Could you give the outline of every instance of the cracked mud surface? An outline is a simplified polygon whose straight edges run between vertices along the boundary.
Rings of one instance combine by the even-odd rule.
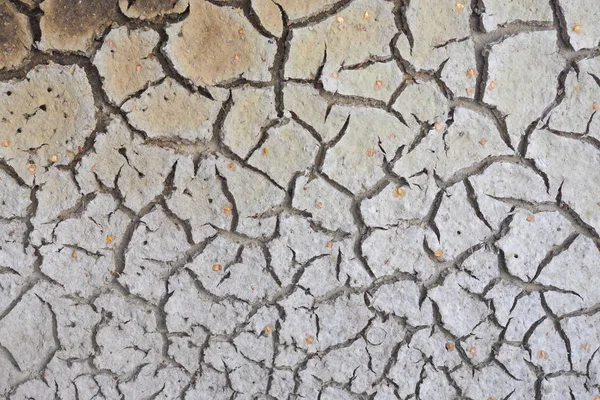
[[[600,10],[594,0],[89,0],[0,0],[0,396],[9,399],[432,399],[565,399],[600,400],[600,115]]]

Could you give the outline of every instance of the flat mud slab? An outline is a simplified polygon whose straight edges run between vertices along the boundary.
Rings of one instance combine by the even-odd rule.
[[[8,399],[69,399],[449,400],[600,400],[600,6],[591,0],[0,0],[0,397]]]

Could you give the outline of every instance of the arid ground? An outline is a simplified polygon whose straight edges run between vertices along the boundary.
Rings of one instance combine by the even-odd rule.
[[[597,0],[0,0],[0,396],[9,399],[71,399],[450,400],[600,400],[600,6]]]

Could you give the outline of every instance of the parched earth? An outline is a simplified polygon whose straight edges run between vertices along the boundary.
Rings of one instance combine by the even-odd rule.
[[[0,0],[0,395],[8,399],[347,399],[600,400],[600,39],[600,6],[591,0]]]

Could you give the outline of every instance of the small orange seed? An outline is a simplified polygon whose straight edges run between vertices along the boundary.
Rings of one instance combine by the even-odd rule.
[[[397,198],[399,197],[403,197],[406,195],[406,191],[402,188],[401,187],[397,187],[393,192],[393,197]]]
[[[549,357],[548,353],[542,350],[539,350],[536,354],[538,358],[547,360]]]
[[[582,345],[582,348],[587,351],[589,352],[590,348],[591,347],[589,343],[586,343]]]

